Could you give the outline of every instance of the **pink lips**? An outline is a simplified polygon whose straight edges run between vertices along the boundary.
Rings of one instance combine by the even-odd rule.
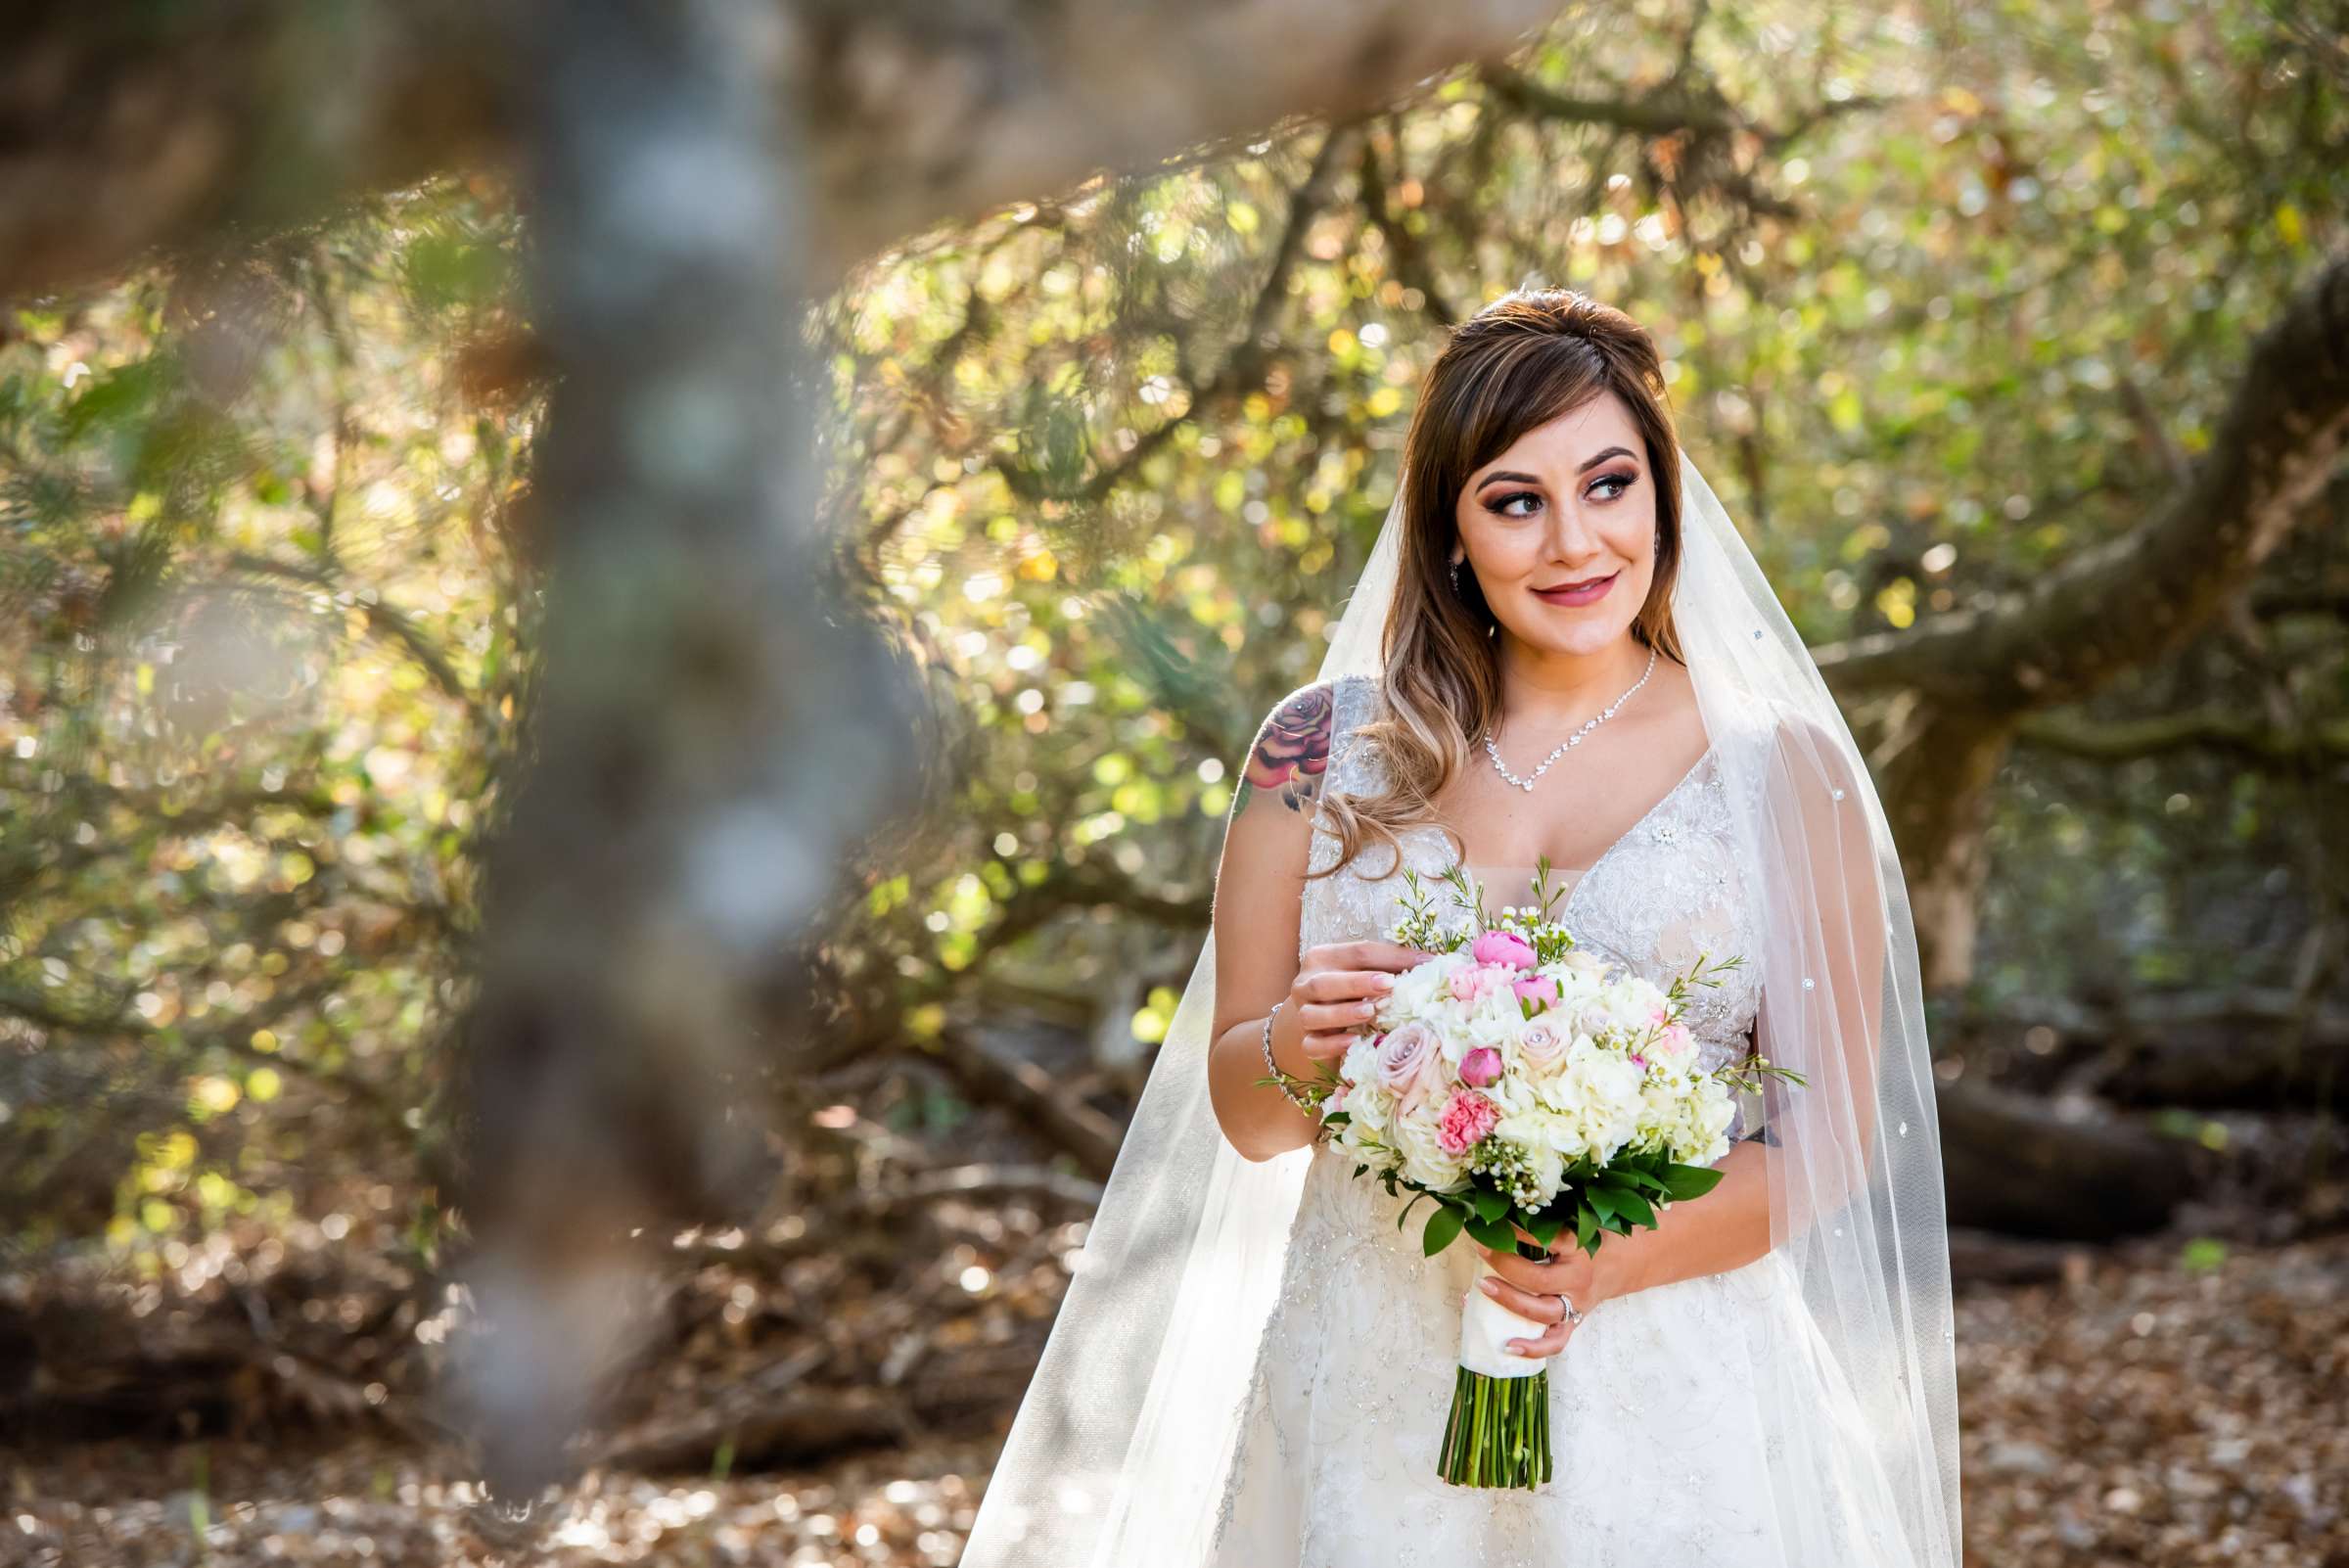
[[[1543,592],[1536,589],[1537,596],[1550,603],[1565,606],[1579,606],[1594,602],[1608,593],[1620,573],[1617,573],[1580,589]]]

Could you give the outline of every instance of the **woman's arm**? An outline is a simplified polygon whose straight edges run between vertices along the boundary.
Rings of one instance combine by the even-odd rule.
[[[1263,1020],[1297,982],[1303,888],[1310,861],[1312,825],[1334,737],[1334,691],[1329,682],[1316,682],[1293,692],[1265,718],[1241,770],[1217,877],[1214,897],[1215,989],[1208,1071],[1212,1106],[1227,1140],[1250,1160],[1264,1160],[1313,1141],[1319,1126],[1272,1084],[1263,1084]],[[1317,1065],[1303,1054],[1295,1007],[1284,1007],[1274,1021],[1274,1056],[1284,1072],[1308,1078]]]

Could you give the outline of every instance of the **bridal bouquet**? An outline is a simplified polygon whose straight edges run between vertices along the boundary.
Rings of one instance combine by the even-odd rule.
[[[1439,955],[1399,975],[1365,1035],[1319,1083],[1288,1081],[1318,1106],[1326,1135],[1394,1195],[1410,1190],[1399,1226],[1423,1195],[1436,1201],[1423,1229],[1424,1254],[1438,1254],[1464,1231],[1487,1247],[1538,1258],[1568,1227],[1588,1253],[1635,1222],[1654,1228],[1657,1208],[1712,1190],[1739,1092],[1754,1092],[1761,1074],[1803,1080],[1761,1059],[1707,1074],[1681,1015],[1690,985],[1713,985],[1742,958],[1696,966],[1664,989],[1577,945],[1552,915],[1545,858],[1532,883],[1540,905],[1486,912],[1481,892],[1457,864],[1444,874],[1474,918],[1472,930],[1445,929],[1412,872],[1393,940]],[[1454,1485],[1529,1489],[1551,1477],[1546,1361],[1503,1350],[1505,1339],[1545,1330],[1473,1288],[1464,1297],[1458,1368],[1439,1472]]]

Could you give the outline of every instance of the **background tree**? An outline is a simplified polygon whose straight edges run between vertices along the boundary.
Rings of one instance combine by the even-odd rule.
[[[614,1402],[588,1454],[633,1466],[752,1465],[1008,1415],[1201,936],[1229,773],[1269,703],[1312,673],[1387,504],[1407,400],[1444,326],[1517,281],[1565,283],[1621,303],[1658,331],[1683,429],[1835,682],[1893,809],[1930,948],[1955,1214],[1999,1232],[2277,1234],[2336,1223],[2342,986],[2343,55],[2320,8],[2210,14],[1573,8],[1503,59],[1516,20],[1256,8],[1232,24],[1299,30],[1183,85],[1200,33],[1111,33],[1105,10],[926,28],[917,15],[784,11],[782,36],[693,33],[620,7],[561,41],[433,7],[367,12],[364,53],[297,7],[203,14],[158,33],[38,11],[6,65],[33,129],[0,155],[7,661],[0,768],[5,1202],[22,1316],[0,1312],[0,1363],[45,1369],[0,1407],[48,1431],[350,1413],[427,1440],[473,1222],[498,1212],[556,1291],[631,1273],[654,1287],[609,1334]],[[505,1472],[528,1481],[593,1392],[558,1360],[507,1402]],[[101,1232],[166,1293],[160,1347],[89,1313]],[[747,409],[815,427],[807,468],[687,459]],[[806,193],[737,205],[711,196],[727,147]],[[709,146],[683,179],[629,188],[619,147]],[[2046,1273],[2050,1252],[1965,1235],[1961,1270]],[[626,115],[566,83],[644,78]],[[639,200],[691,219],[675,240],[624,218]],[[454,1200],[523,1147],[495,1206]],[[921,814],[866,833],[897,788]],[[837,881],[819,842],[863,839]],[[919,705],[842,697],[915,684]]]

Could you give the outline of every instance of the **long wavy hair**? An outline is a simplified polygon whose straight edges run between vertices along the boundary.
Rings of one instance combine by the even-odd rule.
[[[1682,548],[1680,450],[1658,350],[1649,333],[1627,313],[1573,291],[1521,289],[1502,296],[1457,326],[1424,378],[1402,456],[1403,534],[1396,591],[1382,634],[1382,712],[1358,726],[1356,743],[1379,748],[1387,787],[1373,795],[1327,794],[1322,807],[1342,853],[1321,877],[1348,863],[1373,839],[1385,843],[1402,865],[1401,829],[1437,823],[1433,802],[1471,760],[1471,747],[1501,715],[1497,623],[1470,572],[1454,592],[1448,573],[1459,496],[1469,477],[1525,434],[1611,391],[1624,401],[1640,432],[1657,495],[1658,545],[1651,588],[1631,628],[1635,640],[1684,665],[1671,608]]]

